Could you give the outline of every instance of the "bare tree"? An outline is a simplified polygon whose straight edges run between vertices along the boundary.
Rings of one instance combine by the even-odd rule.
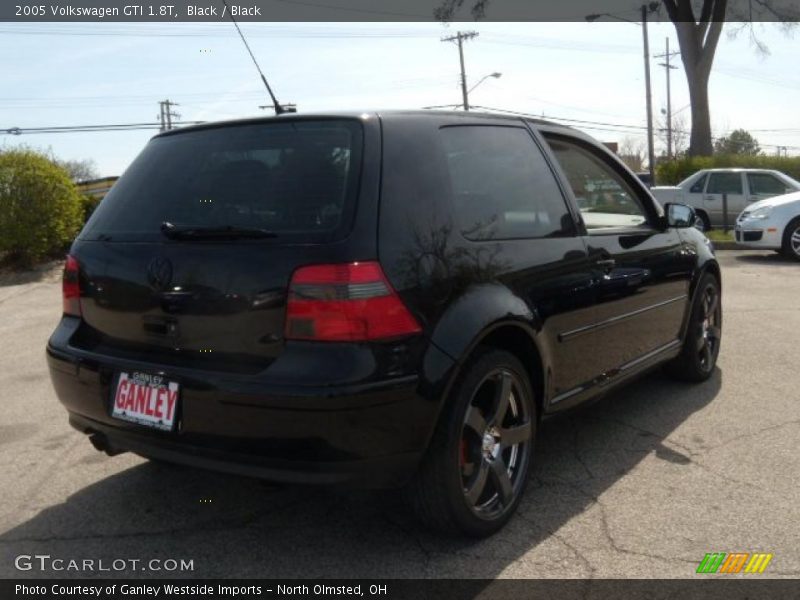
[[[90,159],[83,159],[81,160],[54,160],[57,164],[68,172],[72,180],[77,183],[97,178],[98,174],[97,166],[94,160]]]
[[[644,170],[646,155],[646,143],[643,139],[626,136],[619,144],[618,156],[629,168],[635,172],[640,172]]]
[[[682,156],[687,154],[690,129],[684,114],[673,114],[672,119],[672,158]],[[656,130],[655,135],[665,148],[667,147],[668,127],[666,116],[656,119]]]

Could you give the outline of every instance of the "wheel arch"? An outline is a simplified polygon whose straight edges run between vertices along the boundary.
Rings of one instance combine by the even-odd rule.
[[[516,356],[524,366],[532,387],[537,417],[540,421],[545,406],[546,372],[544,357],[539,345],[535,331],[530,325],[518,319],[507,318],[493,322],[472,339],[471,343],[463,349],[443,390],[437,420],[441,417],[452,390],[465,373],[465,368],[479,349],[487,347],[506,351]]]
[[[703,262],[695,272],[691,281],[687,305],[683,323],[681,329],[681,340],[685,339],[688,329],[692,308],[694,305],[699,283],[703,276],[708,273],[713,276],[717,284],[721,298],[723,289],[721,271],[719,264],[715,258],[709,258]]]
[[[525,367],[534,393],[534,401],[536,405],[537,418],[541,419],[544,407],[545,381],[545,370],[542,356],[534,336],[528,331],[517,323],[506,323],[499,324],[479,339],[472,351],[473,352],[479,347],[490,347],[507,351],[516,356]]]
[[[793,252],[790,246],[788,248],[787,245],[788,238],[791,228],[795,227],[800,224],[800,214],[789,219],[781,235],[781,252],[789,257],[793,257]]]

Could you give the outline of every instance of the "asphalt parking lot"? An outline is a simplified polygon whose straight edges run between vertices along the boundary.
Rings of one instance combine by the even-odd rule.
[[[0,577],[89,576],[93,573],[17,571],[13,563],[20,554],[44,554],[66,559],[193,559],[194,571],[173,576],[216,577],[691,577],[706,552],[767,552],[775,554],[763,577],[800,576],[800,367],[797,359],[800,324],[800,266],[769,252],[722,251],[724,330],[718,369],[711,381],[697,387],[675,383],[656,373],[576,414],[545,425],[539,439],[534,476],[517,517],[499,535],[481,542],[445,539],[421,529],[391,494],[271,486],[259,481],[149,463],[130,454],[111,458],[95,451],[84,437],[71,429],[49,383],[43,347],[61,312],[59,273],[53,271],[0,280]],[[135,571],[115,574],[156,576],[160,573]]]

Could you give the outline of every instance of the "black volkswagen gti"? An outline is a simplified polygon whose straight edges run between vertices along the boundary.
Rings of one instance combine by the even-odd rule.
[[[713,373],[721,334],[720,270],[708,241],[693,225],[693,209],[675,204],[661,208],[634,174],[603,146],[576,130],[541,121],[484,114],[417,111],[334,115],[294,115],[210,124],[162,133],[151,140],[99,206],[71,248],[63,277],[63,316],[46,349],[53,384],[72,424],[108,455],[128,450],[149,458],[287,482],[402,487],[422,519],[441,529],[482,537],[500,529],[518,506],[527,478],[540,419],[578,405],[660,364],[678,378],[701,383]]]

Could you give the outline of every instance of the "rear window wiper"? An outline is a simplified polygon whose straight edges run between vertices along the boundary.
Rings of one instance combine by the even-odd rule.
[[[241,227],[229,225],[206,227],[177,225],[166,221],[161,224],[161,232],[165,237],[176,240],[197,239],[259,239],[274,238],[277,234],[266,229]]]

